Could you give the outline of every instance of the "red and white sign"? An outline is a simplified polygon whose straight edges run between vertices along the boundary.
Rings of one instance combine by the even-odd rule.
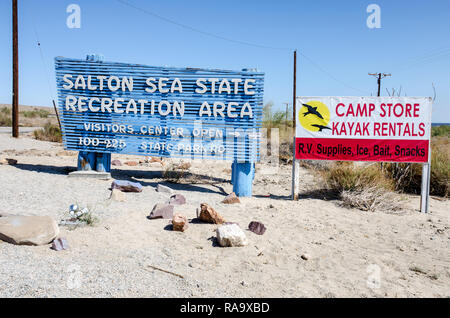
[[[413,97],[299,97],[297,101],[295,159],[325,160],[374,161],[399,162],[429,162],[429,149],[431,125],[431,113],[432,103],[431,98]]]

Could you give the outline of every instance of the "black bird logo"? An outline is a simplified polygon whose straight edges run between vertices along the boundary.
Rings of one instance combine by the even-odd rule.
[[[320,130],[317,131],[322,132],[323,129],[327,129],[331,130],[332,129],[326,126],[316,124],[312,124],[311,126],[316,127]]]
[[[322,119],[324,119],[322,115],[317,111],[317,107],[314,107],[307,104],[303,104],[303,106],[307,107],[308,111],[304,113],[303,112],[304,117],[310,114],[316,115],[317,116]]]

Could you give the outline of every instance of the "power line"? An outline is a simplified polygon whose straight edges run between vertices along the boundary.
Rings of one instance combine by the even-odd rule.
[[[122,0],[115,0],[122,4],[130,7],[147,14],[169,23],[173,24],[178,26],[189,30],[195,32],[215,38],[239,44],[267,49],[280,50],[294,50],[291,48],[275,47],[264,45],[233,39],[215,34],[198,29],[188,25],[177,22],[168,18],[162,16],[146,9],[141,8],[126,1]]]
[[[226,41],[243,45],[261,48],[265,49],[282,50],[288,50],[292,51],[295,49],[289,48],[275,47],[254,43],[238,40],[233,39],[212,33],[204,31],[188,25],[177,22],[173,20],[137,6],[132,4],[127,1],[123,0],[115,0],[118,2],[139,11],[157,18],[161,20],[178,26],[189,30],[195,32],[215,38]],[[304,54],[300,52],[300,55],[309,61],[312,65],[335,81],[353,90],[361,92],[366,94],[368,93],[360,89],[354,87],[346,83],[334,76],[329,72],[324,69],[310,58]]]
[[[319,70],[337,82],[340,83],[350,89],[361,92],[365,94],[369,94],[367,92],[352,86],[341,80],[340,80],[329,72],[324,69],[319,65],[311,59],[304,54],[300,52],[300,55],[304,57],[306,59],[314,66]]]

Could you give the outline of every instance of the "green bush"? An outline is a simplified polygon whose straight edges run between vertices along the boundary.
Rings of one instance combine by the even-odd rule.
[[[431,133],[432,137],[445,136],[450,137],[450,125],[442,125],[438,126],[433,126],[431,130]]]

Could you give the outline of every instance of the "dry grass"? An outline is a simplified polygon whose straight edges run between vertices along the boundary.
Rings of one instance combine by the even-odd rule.
[[[35,139],[44,141],[57,142],[62,142],[62,134],[59,128],[59,126],[52,124],[50,122],[46,123],[42,129],[36,130],[33,132],[34,136]]]
[[[385,176],[378,167],[378,165],[361,166],[357,166],[351,162],[336,162],[327,169],[318,170],[324,181],[327,189],[337,194],[339,198],[343,201],[344,206],[357,208],[364,211],[387,211],[391,212],[401,210],[401,205],[396,195],[393,191],[394,187],[393,181]]]
[[[341,162],[337,161],[329,169],[320,171],[327,185],[328,189],[341,193],[343,191],[360,191],[367,188],[375,187],[390,190],[394,190],[394,183],[383,175],[377,165],[373,164],[366,166],[357,166],[350,162]]]
[[[188,163],[183,163],[183,162],[179,164],[170,163],[164,170],[163,173],[163,178],[168,181],[174,183],[181,183],[181,179],[185,178],[188,176],[188,172],[192,164]]]
[[[349,191],[345,190],[341,192],[340,196],[343,202],[344,207],[345,206],[357,208],[364,211],[376,211],[393,212],[402,210],[402,206],[400,200],[399,202],[398,197],[395,193],[379,187],[366,187],[359,190]]]
[[[448,197],[450,188],[450,139],[447,137],[432,137],[431,166],[430,194],[435,196]],[[395,190],[398,191],[407,193],[420,194],[421,186],[422,166],[421,164],[393,163],[386,163],[383,170],[387,177],[392,179],[395,183]]]
[[[29,106],[19,105],[19,127],[43,127],[47,122],[51,122],[53,124],[57,124],[57,120],[53,108],[36,106]],[[8,127],[12,126],[11,105],[7,104],[0,104],[0,126],[4,126]]]

